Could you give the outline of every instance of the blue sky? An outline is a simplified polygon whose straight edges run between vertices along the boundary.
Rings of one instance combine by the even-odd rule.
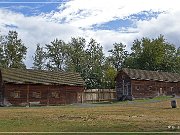
[[[127,45],[127,49],[130,50],[133,40],[135,39],[144,37],[155,38],[161,34],[163,34],[168,41],[174,44],[178,47],[180,46],[180,17],[179,0],[157,0],[159,1],[151,0],[0,0],[0,30],[1,34],[6,34],[10,30],[15,30],[19,33],[19,37],[23,40],[24,44],[28,47],[28,54],[26,62],[29,67],[32,65],[32,56],[36,47],[36,44],[39,43],[43,45],[47,44],[57,38],[68,41],[73,37],[81,36],[87,39],[87,41],[91,38],[95,39],[104,47],[104,51],[108,56],[107,51],[112,48],[114,42],[121,42]]]
[[[10,9],[9,10],[19,13],[23,13],[26,16],[31,16],[38,15],[42,13],[48,13],[52,11],[56,11],[58,7],[58,5],[63,3],[63,1],[56,1],[52,2],[47,0],[37,0],[39,1],[35,0],[28,1],[20,0],[11,0],[5,1],[1,0],[0,3],[1,1],[0,8]]]

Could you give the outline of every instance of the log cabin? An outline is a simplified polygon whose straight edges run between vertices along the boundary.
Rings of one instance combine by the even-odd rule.
[[[22,106],[28,106],[32,104],[47,105],[60,105],[65,104],[80,103],[84,102],[83,101],[84,81],[78,73],[67,72],[57,71],[33,70],[34,69],[23,69],[7,68],[9,69],[0,68],[0,105],[3,106],[9,106],[13,105],[17,106],[21,105]]]
[[[163,95],[167,95],[180,96],[180,74],[174,73],[163,72],[153,71],[142,70],[134,69],[124,68],[118,72],[116,77],[115,80],[116,86],[115,84],[115,89],[117,93],[117,99],[120,100],[131,100],[135,98],[151,98]]]

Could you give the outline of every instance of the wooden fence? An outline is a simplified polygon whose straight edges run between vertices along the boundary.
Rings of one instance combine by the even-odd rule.
[[[116,100],[116,91],[113,89],[88,89],[84,91],[84,93],[83,98],[84,102],[90,102],[105,101],[109,101]]]

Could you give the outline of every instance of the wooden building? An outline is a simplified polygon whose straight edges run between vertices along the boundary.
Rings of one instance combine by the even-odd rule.
[[[4,106],[15,105],[23,105],[25,106],[33,104],[48,105],[55,105],[64,104],[79,103],[83,102],[84,81],[78,73],[65,72],[57,71],[44,71],[40,70],[24,69],[12,69],[14,68],[5,69],[1,68],[0,71],[0,104]]]
[[[180,74],[164,72],[151,71],[143,70],[131,69],[125,68],[118,72],[118,73],[115,79],[116,85],[117,99],[120,100],[124,100],[126,99],[131,100],[134,98],[152,98],[157,96],[166,95],[173,95],[180,96]]]

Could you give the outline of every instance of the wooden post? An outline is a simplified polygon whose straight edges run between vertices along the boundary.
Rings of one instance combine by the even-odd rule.
[[[98,100],[100,103],[100,89],[98,89]]]
[[[65,102],[64,100],[66,106],[67,103],[67,97],[68,99],[67,95],[66,86],[64,86],[65,94]]]
[[[50,95],[49,90],[49,86],[48,84],[47,95],[47,106],[49,106],[49,97]]]
[[[126,88],[127,90],[127,91],[126,95],[130,95],[128,94],[129,90],[128,83]]]
[[[27,103],[30,108],[29,97],[29,83],[27,86]]]
[[[107,100],[105,98],[105,89],[102,89],[102,92],[103,100]]]
[[[83,98],[83,91],[81,94],[81,102],[82,104],[84,99]]]
[[[94,102],[93,99],[93,93],[92,92],[93,92],[91,88],[91,93],[92,102]]]
[[[76,103],[79,103],[79,94],[80,93],[76,92]]]
[[[109,88],[109,99],[112,100],[111,95],[111,90]]]
[[[123,96],[124,94],[124,79],[123,81]]]

